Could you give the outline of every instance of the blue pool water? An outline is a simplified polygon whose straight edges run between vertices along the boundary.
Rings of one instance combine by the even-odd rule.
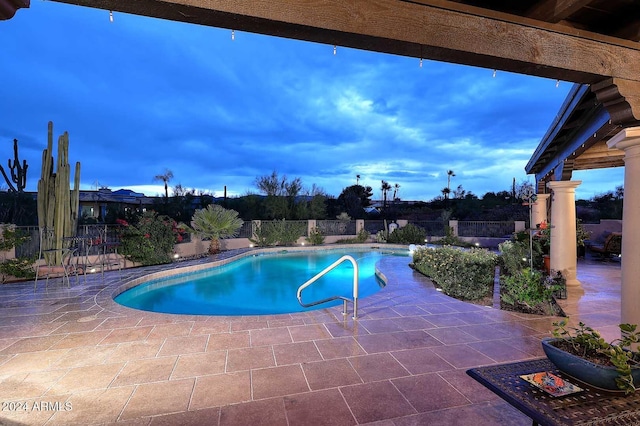
[[[370,296],[385,285],[375,274],[375,264],[384,256],[410,256],[408,251],[341,249],[337,250],[307,251],[253,255],[226,265],[197,272],[177,275],[173,277],[153,280],[127,290],[113,299],[119,304],[141,310],[165,313],[215,315],[260,315],[298,312],[338,305],[340,300],[304,309],[298,302],[296,293],[299,286],[345,254],[350,254],[357,260],[359,269],[359,298]],[[337,295],[352,299],[353,283],[353,268],[350,262],[345,262],[304,290],[301,299],[306,303]]]

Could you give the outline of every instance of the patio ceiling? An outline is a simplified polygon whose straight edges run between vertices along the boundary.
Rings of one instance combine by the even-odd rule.
[[[640,21],[633,0],[474,0],[458,1],[436,0],[246,0],[242,1],[232,0],[55,0],[66,3],[199,24],[395,54],[502,70],[582,83],[594,83],[610,76],[640,82],[640,75],[632,64],[640,64]]]

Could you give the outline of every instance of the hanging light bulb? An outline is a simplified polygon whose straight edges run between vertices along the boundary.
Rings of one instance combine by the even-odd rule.
[[[112,24],[114,20],[113,16],[113,13],[110,9],[109,14],[109,19]]]
[[[231,35],[231,39],[234,40],[235,40],[235,30],[232,30]]]
[[[493,71],[493,78],[497,77],[496,76],[497,71],[495,68]]]
[[[555,86],[556,88],[559,87],[560,80],[558,79],[556,82]]]
[[[333,47],[333,55],[336,55],[337,51],[337,47],[335,44]]]
[[[423,66],[423,60],[424,59],[420,58],[419,65],[420,68],[424,67]]]

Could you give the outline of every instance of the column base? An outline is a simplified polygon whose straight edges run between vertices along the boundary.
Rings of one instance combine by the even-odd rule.
[[[568,278],[567,277],[566,282],[567,287],[576,288],[581,288],[581,282],[575,278]]]

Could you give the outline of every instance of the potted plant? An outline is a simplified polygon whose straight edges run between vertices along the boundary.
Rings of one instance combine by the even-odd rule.
[[[567,318],[552,324],[556,327],[553,332],[554,337],[543,339],[542,343],[543,349],[549,359],[558,369],[579,380],[596,387],[608,390],[621,390],[628,394],[636,391],[636,384],[640,384],[640,352],[631,349],[633,344],[640,342],[640,332],[636,331],[638,325],[624,324],[619,325],[622,337],[609,343],[604,340],[598,332],[580,322],[577,327],[567,327]]]

